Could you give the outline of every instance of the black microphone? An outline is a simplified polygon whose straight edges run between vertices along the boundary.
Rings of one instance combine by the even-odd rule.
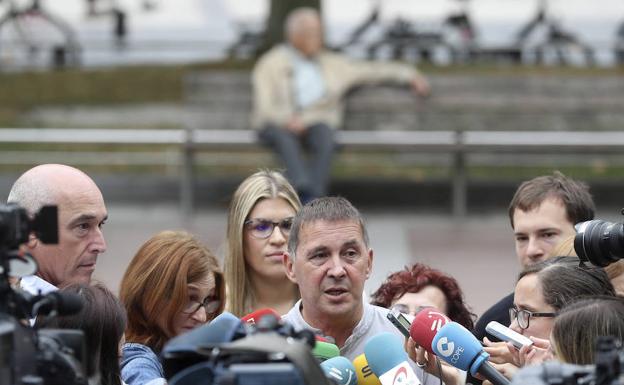
[[[54,312],[58,315],[64,316],[67,315],[72,315],[77,313],[82,309],[83,305],[82,298],[77,294],[66,292],[54,291],[44,295],[34,296],[31,301],[32,305],[32,316],[35,317],[38,315],[49,315]]]

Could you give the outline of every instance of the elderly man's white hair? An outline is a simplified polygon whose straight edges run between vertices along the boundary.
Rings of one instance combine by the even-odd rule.
[[[290,37],[297,33],[307,20],[316,19],[320,19],[320,15],[318,11],[314,8],[308,7],[302,7],[294,10],[290,12],[286,19],[285,26],[285,33],[287,37]]]
[[[48,177],[51,172],[57,171],[82,174],[86,176],[83,172],[75,168],[69,166],[58,164],[44,164],[30,169],[23,174],[16,180],[11,189],[7,201],[9,203],[15,203],[24,208],[32,215],[38,211],[44,205],[56,204],[58,186]]]

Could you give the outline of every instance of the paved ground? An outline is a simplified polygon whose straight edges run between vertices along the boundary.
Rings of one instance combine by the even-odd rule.
[[[404,265],[415,262],[424,262],[456,277],[465,291],[467,300],[478,315],[495,301],[512,290],[518,269],[513,250],[512,238],[507,218],[502,215],[471,216],[459,222],[448,216],[427,214],[405,211],[364,211],[375,253],[373,273],[365,288],[367,295],[376,289],[388,273],[401,269]],[[98,261],[96,277],[116,291],[122,275],[129,261],[142,242],[161,229],[182,229],[182,221],[175,205],[136,205],[108,204],[110,221],[104,226],[109,249]],[[226,209],[210,209],[197,212],[190,229],[221,257],[225,235]]]

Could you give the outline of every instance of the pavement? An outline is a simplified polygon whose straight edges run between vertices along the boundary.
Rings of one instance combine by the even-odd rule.
[[[457,279],[465,294],[466,300],[476,314],[480,314],[496,301],[513,290],[519,268],[514,254],[512,233],[506,215],[483,214],[469,216],[459,221],[451,216],[396,209],[392,210],[384,209],[368,210],[364,208],[362,212],[367,222],[374,254],[373,272],[365,286],[366,296],[376,290],[387,275],[415,262],[422,262],[446,272]],[[109,250],[99,258],[95,277],[116,292],[126,267],[139,246],[152,235],[165,229],[180,229],[184,227],[177,205],[160,203],[138,204],[112,203],[108,205],[109,217],[104,229]],[[187,228],[206,244],[219,258],[223,259],[227,214],[225,208],[207,208],[196,211],[193,219]]]

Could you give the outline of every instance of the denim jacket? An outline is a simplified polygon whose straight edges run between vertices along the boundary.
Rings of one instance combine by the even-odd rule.
[[[122,349],[121,372],[122,380],[129,385],[144,385],[153,380],[158,379],[163,379],[164,384],[164,374],[162,365],[153,350],[146,346],[138,343],[125,343]]]

